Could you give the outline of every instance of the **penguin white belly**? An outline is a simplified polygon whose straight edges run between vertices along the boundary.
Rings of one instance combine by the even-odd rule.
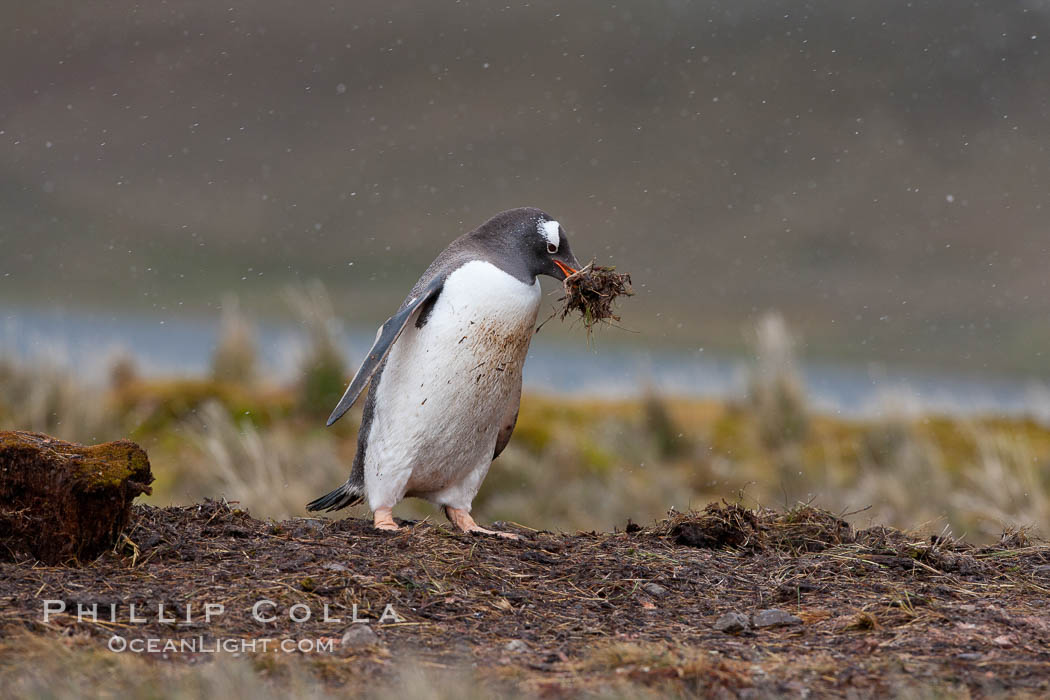
[[[371,508],[391,507],[407,495],[420,496],[437,503],[467,510],[491,463],[501,424],[515,413],[522,377],[522,369],[534,330],[541,295],[539,281],[527,285],[488,262],[471,261],[449,274],[423,328],[416,328],[414,318],[392,348],[379,381],[364,465],[365,489]]]

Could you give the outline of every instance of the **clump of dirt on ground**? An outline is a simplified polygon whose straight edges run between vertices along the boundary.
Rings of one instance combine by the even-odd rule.
[[[621,319],[613,312],[613,303],[619,296],[633,296],[630,274],[616,272],[615,267],[595,265],[593,261],[564,280],[565,297],[561,300],[563,304],[561,315],[562,320],[574,312],[578,312],[583,319],[585,327],[590,331],[597,323],[610,320],[617,321]]]
[[[732,548],[755,552],[769,549],[794,553],[822,551],[830,546],[856,542],[854,530],[845,520],[827,511],[804,505],[785,512],[765,508],[751,510],[737,504],[711,503],[703,511],[684,514],[672,513],[666,525],[667,533],[675,538],[677,544],[709,549]]]
[[[834,547],[870,562],[909,570],[925,567],[945,572],[979,573],[984,566],[974,555],[996,551],[1023,549],[1033,544],[1025,530],[1009,530],[1004,533],[998,547],[980,549],[950,537],[932,535],[928,541],[917,540],[898,530],[879,526],[856,531],[841,516],[804,504],[784,512],[766,508],[751,510],[737,504],[711,503],[704,510],[682,514],[673,512],[663,526],[664,534],[674,538],[676,544],[706,549],[731,549],[753,554],[770,551],[798,555],[811,552],[820,552]]]
[[[150,483],[154,480],[146,452],[135,443],[125,440],[97,445],[84,445],[62,441],[44,434],[20,431],[0,431],[0,556],[31,556],[53,565],[78,559],[92,559],[113,545],[129,520],[132,500],[143,493],[151,493]]]
[[[706,697],[801,695],[866,698],[902,694],[922,683],[915,696],[982,696],[1001,693],[1043,697],[1050,689],[1049,545],[1011,532],[994,547],[980,548],[946,537],[925,537],[881,527],[855,531],[841,517],[806,505],[784,512],[723,503],[622,532],[565,534],[498,524],[523,536],[521,541],[466,535],[432,522],[405,523],[400,533],[376,532],[366,520],[307,518],[265,523],[220,501],[185,507],[136,506],[117,547],[80,567],[45,566],[33,560],[0,561],[0,657],[30,636],[59,646],[71,639],[106,650],[111,638],[181,640],[212,646],[220,639],[334,640],[334,649],[302,658],[321,671],[320,681],[334,688],[358,688],[394,678],[407,660],[432,668],[472,668],[529,696],[566,697],[586,692],[634,697],[639,691]],[[154,654],[155,663],[193,665],[215,657],[193,649]],[[224,612],[208,622],[201,615],[205,605],[221,605]],[[97,619],[76,616],[77,609],[98,609]],[[266,652],[247,652],[265,669]],[[45,601],[65,611],[43,616]],[[260,620],[251,613],[261,600]]]

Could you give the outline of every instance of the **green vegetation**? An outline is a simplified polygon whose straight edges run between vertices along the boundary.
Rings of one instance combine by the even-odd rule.
[[[738,401],[685,400],[651,394],[637,400],[593,400],[526,394],[512,443],[492,468],[474,507],[480,520],[507,520],[548,529],[611,529],[628,521],[647,522],[715,499],[791,508],[801,501],[842,513],[857,526],[872,523],[950,531],[975,540],[996,538],[1004,526],[1046,528],[1050,514],[1050,428],[1027,418],[916,416],[888,407],[880,419],[848,420],[810,412],[799,393],[789,402],[762,403],[747,395]],[[108,387],[82,386],[60,369],[22,364],[0,360],[0,373],[13,380],[0,383],[0,428],[36,430],[89,444],[131,436],[148,450],[157,480],[148,502],[159,505],[196,502],[205,497],[223,497],[261,517],[303,516],[305,502],[344,480],[356,447],[359,406],[331,430],[322,426],[328,402],[315,411],[304,410],[315,398],[309,381],[282,387],[204,379],[149,381],[125,377]],[[403,517],[442,517],[426,504],[409,500],[396,511]],[[795,430],[800,421],[776,416],[778,409],[805,416],[805,431]],[[785,425],[783,439],[770,439],[770,425]]]
[[[79,466],[79,477],[89,486],[88,491],[117,487],[137,473],[145,473],[147,469],[148,457],[143,451],[134,447],[132,442],[111,442],[86,447],[80,451],[84,459]]]

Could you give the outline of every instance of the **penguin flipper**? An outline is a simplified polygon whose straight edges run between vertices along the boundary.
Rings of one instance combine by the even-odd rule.
[[[330,426],[346,413],[358,398],[362,391],[388,354],[414,313],[425,302],[439,293],[444,283],[443,278],[437,278],[427,285],[419,295],[409,301],[380,327],[375,342],[340,400],[328,419],[326,425]]]

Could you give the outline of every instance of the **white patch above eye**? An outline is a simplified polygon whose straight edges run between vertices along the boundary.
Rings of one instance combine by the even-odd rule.
[[[538,227],[540,232],[550,244],[556,249],[560,246],[560,225],[558,221],[541,221]]]

